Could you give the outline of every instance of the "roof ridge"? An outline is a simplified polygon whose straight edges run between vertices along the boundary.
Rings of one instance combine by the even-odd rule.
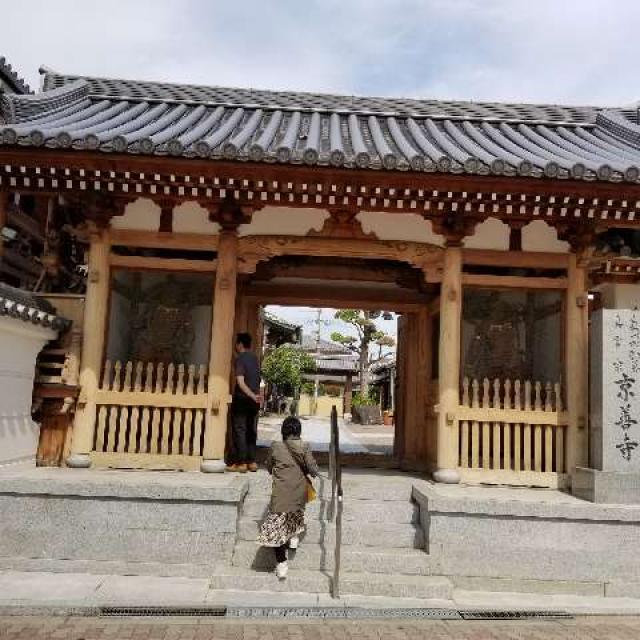
[[[33,92],[27,83],[19,76],[10,63],[8,63],[5,56],[0,56],[0,76],[4,76],[11,84],[16,92],[23,94],[32,94]]]
[[[542,102],[512,102],[480,101],[409,96],[374,95],[282,89],[263,89],[252,87],[246,87],[185,83],[166,81],[79,75],[62,73],[48,69],[43,69],[45,77],[44,87],[60,86],[60,82],[65,84],[82,79],[93,85],[97,83],[119,83],[160,88],[188,89],[197,91],[230,92],[244,93],[257,96],[290,97],[294,96],[318,99],[350,100],[354,102],[365,102],[410,103],[435,106],[444,105],[461,109],[491,107],[491,108],[556,109],[593,112],[593,116],[603,110],[624,111],[626,107]],[[95,96],[136,98],[124,93],[116,92],[112,94],[92,91]],[[348,111],[362,111],[353,105]],[[383,113],[382,109],[372,109],[372,113]],[[270,108],[277,108],[276,104]],[[260,102],[260,106],[266,106]],[[298,109],[303,111],[308,109]]]

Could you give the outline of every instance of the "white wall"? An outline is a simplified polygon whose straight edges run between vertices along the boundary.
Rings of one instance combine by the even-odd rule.
[[[160,215],[161,211],[159,206],[151,200],[140,198],[126,206],[124,215],[114,217],[111,222],[111,226],[116,229],[138,230],[151,231],[158,231],[160,222]]]
[[[254,213],[250,224],[240,225],[239,230],[239,236],[256,235],[292,235],[303,236],[313,229],[320,230],[329,215],[328,211],[321,209],[266,206]]]
[[[35,458],[39,435],[39,427],[31,418],[32,395],[35,373],[35,364],[37,355],[46,343],[56,337],[56,332],[12,318],[0,317],[0,465]]]
[[[412,241],[433,244],[443,247],[444,237],[434,233],[431,222],[426,220],[420,214],[374,212],[360,212],[357,216],[365,233],[374,232],[380,240]]]

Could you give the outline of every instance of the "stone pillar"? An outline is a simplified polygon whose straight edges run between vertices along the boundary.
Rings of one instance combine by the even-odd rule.
[[[587,464],[587,426],[588,404],[588,297],[586,268],[579,266],[577,253],[571,253],[569,258],[565,339],[566,358],[565,363],[565,388],[568,417],[566,444],[566,468],[568,473],[573,475],[576,467]]]
[[[99,231],[91,235],[90,243],[88,272],[83,324],[83,341],[79,382],[80,390],[73,428],[71,451],[66,463],[69,467],[85,468],[90,466],[90,453],[93,449],[96,415],[96,395],[99,387],[107,323],[110,280],[110,268],[109,261],[110,245],[107,231]]]
[[[230,381],[234,342],[234,321],[236,301],[237,261],[238,238],[236,230],[225,229],[220,233],[218,247],[217,260],[208,379],[208,408],[206,416],[202,472],[221,472],[225,469],[224,454],[227,426],[227,418],[230,400]]]
[[[456,414],[459,404],[461,324],[462,282],[462,247],[449,245],[445,247],[440,302],[439,374],[439,401],[437,435],[437,469],[432,476],[437,482],[450,483],[458,483],[460,479],[458,469],[458,432]]]

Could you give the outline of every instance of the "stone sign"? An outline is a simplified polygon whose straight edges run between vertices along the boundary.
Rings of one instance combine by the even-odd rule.
[[[589,467],[577,467],[572,478],[572,491],[576,496],[598,503],[640,504],[640,311],[620,309],[601,309],[591,316],[590,349],[590,399],[589,432],[590,454]]]
[[[592,316],[591,337],[591,467],[602,471],[627,472],[640,472],[640,311],[617,309],[602,309]]]

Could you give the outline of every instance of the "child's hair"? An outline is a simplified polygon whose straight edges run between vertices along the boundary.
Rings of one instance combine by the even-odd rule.
[[[299,419],[290,415],[289,417],[285,418],[282,424],[281,431],[282,437],[284,441],[291,437],[300,437],[301,433],[301,423]]]

